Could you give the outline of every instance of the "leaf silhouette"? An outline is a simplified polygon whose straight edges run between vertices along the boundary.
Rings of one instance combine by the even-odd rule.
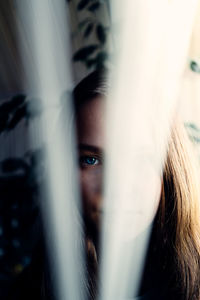
[[[90,1],[91,0],[81,0],[77,6],[78,11],[79,10],[82,10],[87,6]]]
[[[7,130],[11,130],[12,129],[25,117],[26,113],[26,105],[23,105],[23,106],[16,110],[16,111],[13,115],[13,116],[9,122],[8,122],[7,126]]]
[[[89,11],[94,12],[99,9],[100,5],[101,5],[100,2],[96,2],[92,4],[88,7],[88,9]]]
[[[89,55],[93,54],[98,47],[98,45],[89,45],[91,46],[87,46],[83,48],[82,48],[75,53],[73,57],[73,60],[76,61],[81,61],[86,59]]]
[[[16,110],[19,107],[25,102],[25,97],[26,99],[25,95],[19,95],[12,97],[11,100],[7,101],[0,105],[0,114],[1,112],[4,113],[9,113],[9,114]]]
[[[4,132],[2,131],[13,129],[16,124],[23,118],[26,116],[26,112],[25,108],[26,104],[26,97],[24,94],[20,94],[10,98],[12,99],[0,105],[0,133]],[[19,118],[17,123],[12,126],[12,121],[14,117],[15,120],[15,115],[18,115],[17,111],[19,110],[23,110],[24,115]],[[24,109],[21,108],[24,107]],[[11,121],[11,125],[10,123]]]
[[[197,127],[198,126],[193,123],[186,123],[185,126],[190,128],[198,132],[200,132],[200,129]]]
[[[197,62],[193,61],[191,61],[190,66],[191,70],[197,73],[200,73],[200,68]]]
[[[89,24],[88,25],[85,30],[84,35],[85,38],[89,36],[92,31],[92,30],[94,26],[95,25],[91,23]]]
[[[100,44],[105,44],[107,38],[105,29],[100,23],[99,25],[97,25],[96,29],[96,33],[98,40],[102,43]]]

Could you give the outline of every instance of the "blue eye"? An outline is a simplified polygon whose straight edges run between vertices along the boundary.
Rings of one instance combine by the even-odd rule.
[[[99,159],[96,158],[91,156],[92,157],[88,156],[84,156],[80,158],[80,165],[85,166],[91,166],[99,164]]]

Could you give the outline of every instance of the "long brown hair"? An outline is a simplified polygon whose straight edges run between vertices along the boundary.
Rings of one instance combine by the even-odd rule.
[[[200,199],[199,188],[199,180],[196,165],[197,163],[194,158],[194,153],[183,125],[180,120],[176,120],[172,127],[168,145],[167,157],[163,174],[163,183],[159,208],[157,215],[157,221],[156,230],[159,237],[159,241],[157,245],[163,245],[157,248],[162,251],[160,255],[163,268],[168,268],[171,273],[171,288],[179,295],[179,299],[200,299],[200,222],[199,203]]]

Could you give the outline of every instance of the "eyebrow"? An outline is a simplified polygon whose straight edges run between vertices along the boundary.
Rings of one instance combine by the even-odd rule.
[[[78,147],[79,150],[83,150],[93,152],[93,153],[97,153],[103,155],[103,151],[104,152],[102,148],[92,145],[86,144],[79,144]]]

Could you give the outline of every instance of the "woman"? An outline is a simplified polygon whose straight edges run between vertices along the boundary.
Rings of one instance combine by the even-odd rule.
[[[191,162],[192,153],[188,139],[182,124],[176,120],[171,131],[164,170],[161,194],[158,210],[155,216],[141,284],[138,299],[151,300],[149,299],[160,300],[165,299],[200,300],[200,226],[198,180],[195,176],[195,171]],[[83,213],[87,258],[87,274],[86,287],[88,291],[88,299],[96,299],[97,292],[99,245],[99,235],[101,228],[102,191],[104,144],[104,99],[107,93],[106,73],[103,69],[92,73],[79,83],[74,91],[74,98],[79,159],[80,182],[82,193]],[[20,296],[19,299],[30,299],[31,290],[36,291],[32,299],[43,299],[48,300],[53,298],[52,281],[49,274],[47,264],[43,262],[43,250],[37,251],[39,257],[33,263],[32,271],[28,271],[29,277],[25,276],[32,284],[26,285],[29,298]]]
[[[155,290],[155,294],[146,299],[156,299],[156,293],[159,294],[157,299],[200,299],[200,223],[199,204],[200,198],[198,188],[198,179],[196,175],[195,167],[192,162],[192,151],[191,146],[183,126],[179,120],[174,122],[169,140],[166,160],[163,175],[163,180],[160,201],[157,213],[155,217],[154,224],[149,246],[140,292],[141,296],[147,294],[149,290]],[[97,263],[98,251],[98,240],[100,224],[102,203],[101,194],[101,189],[103,166],[103,160],[104,136],[103,132],[104,116],[104,99],[107,93],[107,84],[105,70],[94,72],[83,80],[74,90],[75,107],[77,123],[80,161],[80,173],[82,192],[84,217],[87,230],[87,239],[89,242],[89,248],[93,253],[93,261]]]

